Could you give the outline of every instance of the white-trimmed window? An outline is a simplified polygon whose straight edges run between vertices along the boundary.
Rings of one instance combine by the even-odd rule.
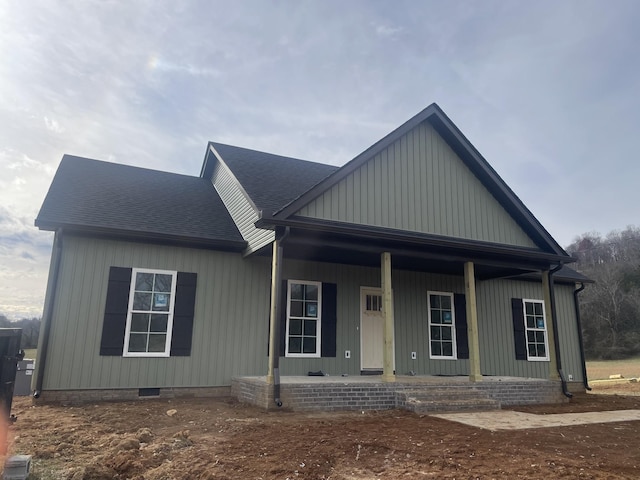
[[[524,315],[527,352],[527,359],[530,361],[549,361],[548,348],[547,327],[543,301],[539,300],[523,299]]]
[[[456,359],[455,313],[453,306],[453,293],[445,292],[428,292],[428,298],[429,346],[430,358],[435,359]]]
[[[286,344],[286,357],[321,357],[321,323],[322,313],[321,309],[322,301],[322,282],[288,280],[287,305]]]
[[[124,356],[159,357],[168,357],[170,354],[171,336],[173,320],[177,271],[171,271],[134,268],[132,272],[125,338]]]

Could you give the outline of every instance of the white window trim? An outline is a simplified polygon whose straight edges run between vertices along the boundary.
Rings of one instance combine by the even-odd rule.
[[[170,351],[174,312],[176,285],[177,281],[177,271],[172,271],[156,269],[140,268],[133,268],[131,277],[128,308],[124,342],[123,353],[123,357],[170,357]],[[132,317],[135,288],[135,281],[137,273],[143,273],[164,274],[172,276],[171,296],[168,314],[167,329],[165,348],[164,352],[128,352]]]
[[[303,280],[288,280],[287,285],[286,325],[285,342],[285,357],[298,358],[321,358],[321,338],[322,316],[322,282]],[[316,318],[316,353],[311,354],[305,353],[289,353],[289,333],[290,317],[291,295],[291,285],[294,284],[315,285],[318,289],[318,314]]]
[[[435,360],[457,360],[456,330],[454,298],[454,294],[451,292],[431,291],[427,291],[428,328],[429,358]],[[451,300],[452,323],[451,325],[452,331],[452,356],[433,355],[431,345],[431,316],[430,295],[449,296]],[[441,327],[441,324],[437,325]]]
[[[535,299],[523,299],[523,318],[525,333],[525,341],[527,357],[527,361],[550,361],[549,353],[547,321],[545,305],[543,300]],[[543,330],[545,339],[545,349],[546,357],[531,357],[529,354],[529,342],[527,333],[531,330],[532,331],[539,331]],[[545,329],[540,329],[536,328],[532,329],[527,327],[526,302],[534,303],[538,303],[542,305],[542,314],[543,314]]]

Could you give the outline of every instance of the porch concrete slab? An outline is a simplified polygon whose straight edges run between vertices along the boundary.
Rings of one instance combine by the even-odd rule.
[[[580,425],[587,424],[632,421],[640,421],[640,410],[627,410],[592,412],[541,415],[505,410],[500,411],[465,413],[433,414],[431,416],[493,431],[502,430],[516,430]]]

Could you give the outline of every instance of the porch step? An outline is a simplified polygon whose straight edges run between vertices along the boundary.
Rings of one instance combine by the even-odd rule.
[[[395,392],[398,398],[398,404],[403,405],[405,409],[418,413],[445,412],[474,411],[483,411],[500,409],[500,403],[476,389],[467,387],[436,387],[417,390],[407,390]]]

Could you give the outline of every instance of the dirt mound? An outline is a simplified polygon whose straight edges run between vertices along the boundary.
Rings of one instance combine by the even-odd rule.
[[[640,478],[640,440],[637,422],[627,422],[504,432],[491,432],[427,416],[400,411],[306,414],[282,411],[267,412],[221,399],[155,400],[70,407],[47,405],[34,407],[28,398],[14,400],[14,412],[19,419],[10,429],[10,453],[33,454],[33,479],[92,480],[121,479],[143,480],[248,478],[263,479],[471,478]],[[604,395],[577,395],[568,405],[528,407],[519,410],[542,414],[617,409],[640,409],[640,383],[624,385],[626,396]],[[177,410],[173,416],[166,415],[168,410]]]

